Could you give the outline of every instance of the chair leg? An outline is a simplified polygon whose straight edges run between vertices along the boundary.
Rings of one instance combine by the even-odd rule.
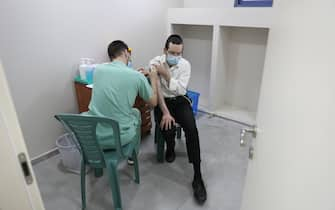
[[[181,139],[181,133],[182,135],[181,128],[180,126],[177,126],[177,139]]]
[[[157,136],[157,146],[156,144],[157,150],[157,161],[160,162],[164,162],[164,144],[165,142],[160,130],[159,129],[158,127]]]
[[[82,206],[82,210],[85,210],[86,208],[86,182],[85,184],[86,178],[86,166],[83,160],[81,162],[81,190]]]
[[[135,177],[135,181],[138,185],[140,182],[139,171],[138,160],[136,151],[134,149],[132,157],[134,161],[134,169]]]
[[[159,125],[158,127],[156,122],[155,129],[154,138],[154,142],[156,145],[158,141],[158,137],[159,133],[158,135],[159,129]]]
[[[116,161],[112,161],[107,164],[107,168],[109,173],[110,184],[112,191],[112,195],[115,209],[118,210],[122,210],[122,206],[121,195],[120,191],[119,180],[117,170],[117,163]]]
[[[103,169],[101,168],[94,168],[94,173],[95,177],[98,177],[96,178],[101,177],[103,176]]]

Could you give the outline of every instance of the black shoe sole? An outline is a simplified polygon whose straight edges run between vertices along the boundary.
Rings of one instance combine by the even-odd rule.
[[[166,155],[165,160],[170,163],[174,162],[174,161],[176,157],[175,153],[173,152],[174,153],[170,155],[172,156],[167,156]]]
[[[194,183],[192,183],[192,187],[194,192],[193,194],[195,199],[199,205],[201,205],[205,203],[207,199],[207,194],[206,189],[204,184],[202,182],[202,186],[203,188],[205,193],[204,194],[204,198],[200,198],[197,196],[196,195]]]
[[[196,197],[194,193],[194,199],[196,200],[197,204],[202,205],[206,202],[207,198],[203,199],[205,200],[201,200],[197,198]]]

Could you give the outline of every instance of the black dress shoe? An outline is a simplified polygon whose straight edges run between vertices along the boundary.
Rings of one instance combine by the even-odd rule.
[[[196,200],[199,204],[204,204],[205,200],[206,202],[207,197],[207,193],[202,179],[198,180],[194,180],[192,183],[193,190],[194,192],[194,196]]]
[[[165,157],[166,161],[170,163],[174,161],[176,157],[175,151],[173,150],[166,150],[166,152]]]

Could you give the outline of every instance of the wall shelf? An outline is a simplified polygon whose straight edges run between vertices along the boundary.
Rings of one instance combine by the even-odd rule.
[[[271,17],[266,9],[236,11],[240,9],[169,9],[169,32],[181,34],[184,39],[185,47],[183,56],[190,61],[192,68],[192,73],[188,89],[200,92],[199,108],[212,113],[232,120],[251,125],[256,124],[256,117],[262,79],[269,28],[271,24],[271,20],[263,21],[262,17]],[[239,20],[229,22],[232,18],[231,14]],[[259,12],[259,14],[252,18],[251,13]]]
[[[184,49],[183,56],[191,63],[192,75],[189,84],[189,89],[202,93],[199,101],[199,105],[207,107],[209,104],[210,82],[210,75],[209,73],[211,69],[212,48],[213,26],[197,25],[189,25],[177,24],[172,26],[174,34],[175,33],[181,34],[184,40]]]

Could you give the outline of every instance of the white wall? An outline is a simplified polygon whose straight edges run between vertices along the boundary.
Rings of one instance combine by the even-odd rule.
[[[33,0],[29,1],[7,0],[2,0],[0,10],[0,58],[3,62],[19,119],[31,158],[35,156],[54,148],[56,139],[62,131],[61,127],[52,115],[62,112],[77,112],[77,107],[73,85],[73,80],[80,57],[91,57],[100,62],[107,60],[106,49],[109,42],[116,39],[125,40],[134,51],[133,61],[135,65],[144,65],[154,56],[161,53],[165,39],[167,24],[166,14],[169,7],[181,7],[184,3],[180,0],[144,0],[140,1],[130,0],[119,1],[103,0],[99,1],[81,0],[67,1],[63,0],[53,1]]]
[[[233,8],[234,6],[235,1],[233,0],[205,0],[207,1],[201,0],[184,0],[184,7],[186,8],[190,7],[188,8]]]

